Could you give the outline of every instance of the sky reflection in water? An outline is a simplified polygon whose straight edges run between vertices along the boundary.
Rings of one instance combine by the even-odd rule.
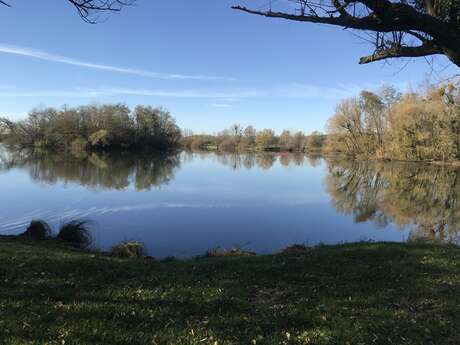
[[[159,258],[171,255],[187,257],[204,253],[207,249],[240,246],[262,253],[270,253],[294,243],[335,243],[369,240],[401,241],[420,236],[456,241],[460,214],[457,204],[459,170],[455,168],[424,165],[340,162],[292,154],[245,154],[183,153],[175,155],[129,154],[95,155],[76,157],[50,154],[32,155],[25,153],[14,153],[1,149],[0,154],[0,234],[20,233],[32,219],[44,219],[56,227],[63,221],[78,218],[86,218],[92,221],[97,247],[106,249],[123,240],[138,240],[145,243],[151,255]]]

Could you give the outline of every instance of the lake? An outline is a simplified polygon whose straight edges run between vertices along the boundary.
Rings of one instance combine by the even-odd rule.
[[[32,219],[42,219],[50,223],[55,230],[63,221],[79,218],[90,219],[93,231],[95,248],[106,249],[123,240],[138,240],[145,244],[150,255],[159,258],[174,256],[184,258],[202,254],[210,249],[240,247],[262,253],[272,253],[294,243],[313,245],[361,241],[403,241],[423,237],[445,241],[457,242],[460,225],[460,170],[454,167],[407,163],[389,163],[337,161],[298,154],[279,153],[219,154],[215,153],[141,154],[126,153],[81,155],[77,156],[47,153],[13,152],[0,148],[0,234],[15,234],[23,232]]]

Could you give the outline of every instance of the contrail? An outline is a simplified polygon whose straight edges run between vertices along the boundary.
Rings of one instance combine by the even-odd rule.
[[[227,78],[214,76],[198,75],[187,75],[181,74],[159,73],[138,69],[126,68],[103,64],[94,63],[80,60],[60,55],[52,54],[45,51],[24,47],[4,44],[0,43],[0,51],[1,53],[25,56],[48,61],[66,64],[88,68],[102,70],[112,72],[128,74],[157,79],[170,80],[200,80],[204,81],[219,80],[232,80],[232,78]]]

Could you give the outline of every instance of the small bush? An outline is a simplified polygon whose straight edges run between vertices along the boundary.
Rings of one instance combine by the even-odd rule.
[[[52,234],[50,226],[44,221],[40,220],[32,220],[30,224],[24,233],[23,232],[20,236],[26,237],[35,240],[44,240],[50,237],[51,237]]]
[[[218,148],[220,151],[227,152],[235,152],[238,144],[237,140],[236,140],[232,138],[227,138],[229,139],[225,139],[219,144]]]
[[[83,138],[77,138],[72,141],[71,144],[70,148],[72,152],[81,152],[85,151],[88,146],[88,141]]]
[[[168,256],[166,257],[161,261],[165,263],[170,262],[175,262],[179,261],[176,257],[172,256]]]
[[[251,256],[256,255],[256,253],[251,251],[244,250],[240,248],[234,248],[230,249],[214,249],[206,252],[205,257],[221,257],[240,256]]]
[[[69,222],[62,225],[56,238],[61,241],[66,242],[76,247],[81,248],[87,248],[92,242],[91,231],[90,233],[88,221],[84,220],[74,220]]]
[[[302,254],[308,251],[308,247],[302,244],[295,244],[290,246],[289,246],[283,250],[282,251],[283,254]]]
[[[112,246],[111,253],[112,255],[117,257],[124,258],[142,258],[144,257],[146,253],[144,244],[140,242],[132,241],[125,241],[113,247]]]

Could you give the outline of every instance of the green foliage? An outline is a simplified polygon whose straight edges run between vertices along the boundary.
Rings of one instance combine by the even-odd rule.
[[[18,145],[22,147],[32,147],[66,149],[75,150],[78,145],[80,151],[84,149],[131,148],[143,148],[168,149],[178,145],[180,137],[180,131],[174,120],[168,112],[162,109],[149,107],[139,106],[132,112],[127,106],[120,104],[113,105],[87,106],[72,108],[64,108],[60,110],[52,108],[36,109],[30,112],[26,120],[15,122],[0,119],[3,140],[8,143]]]
[[[88,146],[88,142],[86,139],[80,138],[76,138],[78,139],[74,139],[71,144],[70,151],[77,154],[80,152],[85,152]]]
[[[155,147],[164,149],[178,145],[181,135],[180,131],[170,113],[162,109],[143,106],[137,106],[134,111],[134,118],[136,126],[136,141],[146,146]]]
[[[32,220],[30,224],[24,233],[21,234],[22,237],[25,237],[34,240],[44,240],[49,238],[52,236],[52,232],[50,227],[45,221],[39,220]]]
[[[88,139],[91,146],[96,147],[106,147],[108,144],[108,131],[104,129],[101,129],[91,134]]]
[[[62,224],[56,237],[60,241],[67,243],[78,248],[86,248],[90,246],[92,242],[92,236],[89,227],[88,221],[82,220],[74,220],[67,223]]]
[[[305,144],[304,144],[306,151],[317,152],[321,152],[325,142],[326,136],[317,131],[315,131],[305,138]]]
[[[85,344],[172,344],[183,345],[196,344],[215,345],[256,344],[279,345],[358,344],[451,345],[458,344],[458,326],[460,322],[460,251],[459,247],[422,244],[365,243],[313,248],[302,254],[297,253],[244,257],[227,257],[167,262],[121,260],[106,254],[70,250],[49,243],[37,244],[0,238],[0,312],[0,344],[64,344],[68,345]]]
[[[140,242],[134,241],[125,241],[111,248],[111,255],[122,258],[141,258],[145,257],[146,253],[144,244]]]

